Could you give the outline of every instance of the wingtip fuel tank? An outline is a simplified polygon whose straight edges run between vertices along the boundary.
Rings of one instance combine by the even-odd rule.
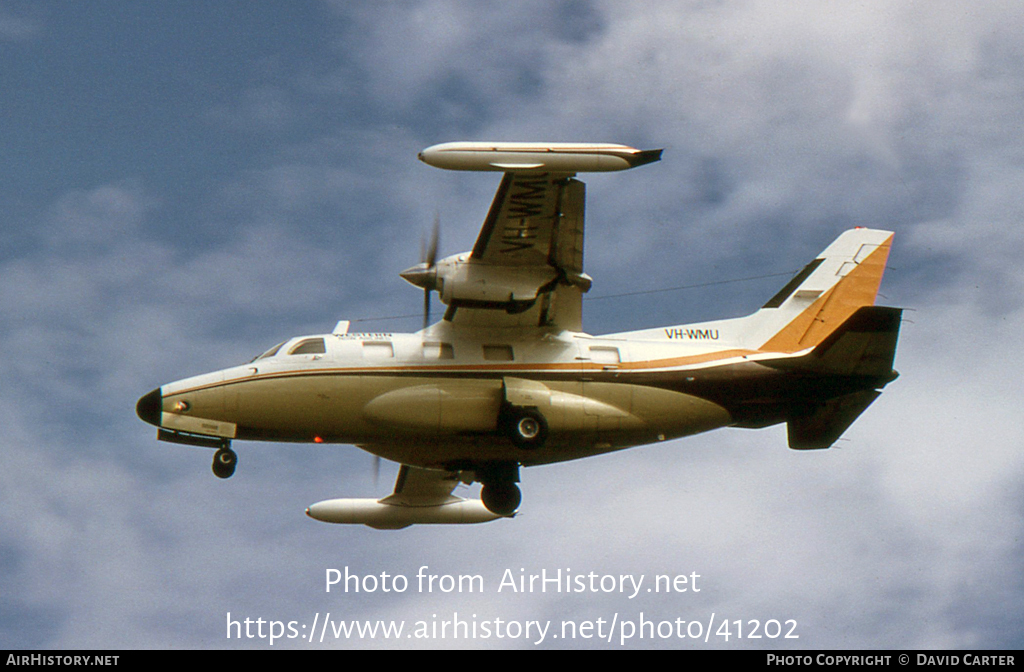
[[[306,509],[306,514],[310,517],[323,522],[349,524],[363,524],[376,529],[400,529],[415,524],[471,524],[489,522],[503,517],[488,510],[480,500],[462,499],[438,505],[416,506],[393,504],[373,499],[332,499],[315,503]]]
[[[519,143],[497,142],[453,142],[434,145],[419,152],[419,159],[429,165],[447,170],[516,172],[525,171],[542,171],[571,173],[584,172],[604,172],[625,170],[660,160],[663,149],[643,150],[619,144],[597,143]]]

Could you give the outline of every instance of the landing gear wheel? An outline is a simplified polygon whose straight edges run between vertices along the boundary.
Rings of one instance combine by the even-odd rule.
[[[225,479],[231,477],[235,470],[237,463],[237,456],[235,452],[229,448],[221,448],[215,453],[212,468],[214,473],[218,478]]]
[[[481,499],[485,507],[493,513],[503,516],[511,516],[520,505],[522,498],[520,488],[513,482],[498,482],[496,483],[485,483],[481,492]]]
[[[541,413],[535,409],[512,407],[506,411],[505,426],[505,432],[516,446],[525,450],[531,450],[539,448],[545,443],[548,433],[548,429],[546,421]]]

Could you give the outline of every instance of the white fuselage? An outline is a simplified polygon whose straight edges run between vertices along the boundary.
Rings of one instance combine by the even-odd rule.
[[[731,424],[732,416],[721,405],[679,389],[695,383],[707,369],[743,363],[744,352],[706,343],[686,342],[666,336],[661,340],[631,340],[624,335],[602,338],[574,332],[548,332],[528,338],[501,330],[452,331],[444,322],[416,334],[371,333],[331,334],[295,338],[251,363],[163,385],[160,426],[176,431],[238,439],[357,444],[377,454],[407,464],[429,467],[446,467],[507,460],[535,464],[573,459],[611,450],[683,436]],[[544,446],[527,452],[496,436],[503,403],[538,409],[551,432]]]

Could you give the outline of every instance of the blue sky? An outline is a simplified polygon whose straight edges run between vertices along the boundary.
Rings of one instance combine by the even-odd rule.
[[[457,612],[507,620],[625,618],[798,620],[800,640],[716,641],[705,646],[822,648],[1019,647],[1021,626],[1022,365],[1024,176],[1022,14],[1018,3],[647,2],[642,10],[616,2],[253,2],[97,3],[0,1],[0,201],[4,215],[0,253],[0,331],[7,354],[0,362],[0,648],[267,648],[266,640],[226,640],[225,615],[304,622],[330,611],[335,618],[428,620]],[[442,254],[470,249],[498,182],[494,175],[439,172],[416,161],[416,151],[439,141],[486,139],[614,142],[667,149],[662,162],[622,174],[588,176],[586,265],[598,296],[795,271],[850,225],[896,231],[883,302],[908,308],[896,364],[902,375],[831,451],[800,455],[785,448],[785,429],[729,430],[579,462],[525,470],[522,516],[465,529],[424,527],[392,533],[320,524],[303,516],[305,506],[329,497],[385,494],[398,467],[387,466],[375,488],[370,457],[356,448],[238,444],[240,470],[229,482],[213,478],[205,451],[159,443],[133,413],[136,398],[164,382],[239,363],[289,336],[329,330],[337,320],[418,314],[422,295],[396,275],[414,262],[436,212],[442,221]],[[599,333],[740,315],[763,304],[785,277],[585,303],[585,329]],[[493,590],[507,570],[703,575],[705,589],[683,596],[512,594]],[[446,574],[480,573],[488,584],[483,594],[338,595],[322,588],[326,568],[413,576],[422,564]],[[530,640],[332,641],[329,646],[535,647]],[[359,322],[367,329],[415,330],[420,319]],[[606,642],[546,640],[541,646],[609,647]],[[704,647],[691,641],[654,640],[630,645]]]

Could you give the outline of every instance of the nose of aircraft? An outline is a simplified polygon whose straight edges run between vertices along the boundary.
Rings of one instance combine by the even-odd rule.
[[[137,414],[143,421],[156,426],[160,426],[162,410],[162,398],[161,389],[157,388],[141,397],[137,403],[136,410]]]

